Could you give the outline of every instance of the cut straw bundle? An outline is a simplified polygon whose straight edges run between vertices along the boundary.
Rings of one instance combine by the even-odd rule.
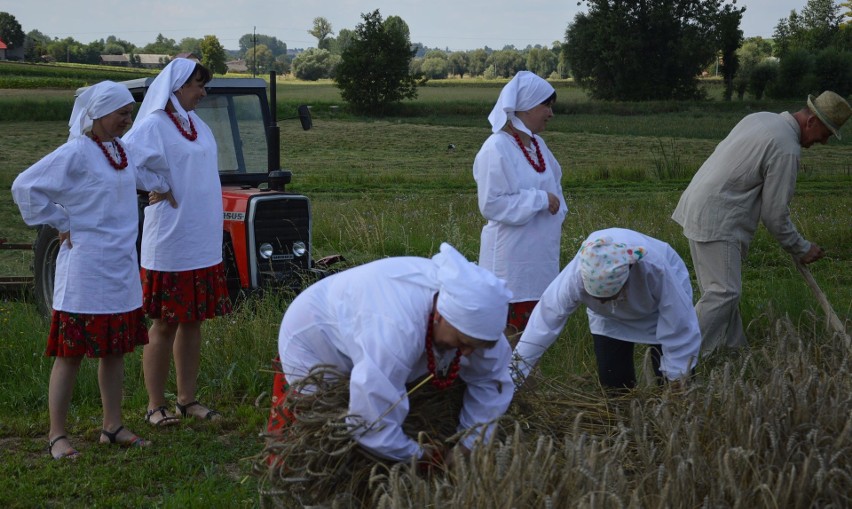
[[[398,465],[373,455],[358,445],[353,436],[363,432],[371,425],[347,414],[349,396],[348,377],[327,366],[317,366],[305,378],[292,385],[283,406],[297,418],[280,435],[268,436],[265,448],[255,461],[255,473],[261,477],[261,494],[266,503],[276,507],[370,507],[386,488],[381,486],[391,470],[415,483],[422,482],[413,465]],[[588,430],[607,435],[607,429],[614,424],[614,415],[605,398],[594,396],[567,385],[548,380],[518,393],[510,410],[498,423],[495,443],[513,436],[517,445],[520,429],[534,441],[541,435],[559,437]],[[403,425],[405,433],[421,443],[439,443],[450,447],[462,438],[457,431],[465,388],[464,383],[457,383],[448,389],[440,390],[428,383],[412,383],[409,394],[409,413]]]

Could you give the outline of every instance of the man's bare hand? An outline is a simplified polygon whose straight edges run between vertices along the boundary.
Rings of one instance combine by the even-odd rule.
[[[806,265],[817,261],[825,256],[824,250],[814,243],[812,243],[810,249],[805,255],[800,258],[799,262]]]

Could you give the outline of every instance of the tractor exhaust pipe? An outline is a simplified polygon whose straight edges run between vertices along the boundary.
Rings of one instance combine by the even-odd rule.
[[[269,91],[270,113],[270,124],[267,128],[268,156],[268,173],[280,170],[280,131],[277,122],[277,94],[276,71],[270,71],[270,86]]]

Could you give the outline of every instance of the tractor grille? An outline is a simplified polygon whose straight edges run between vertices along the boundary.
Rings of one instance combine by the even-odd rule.
[[[255,196],[250,203],[249,219],[253,234],[249,233],[252,248],[249,257],[256,269],[255,275],[257,283],[261,285],[273,281],[279,282],[292,280],[300,272],[309,269],[311,265],[311,230],[310,203],[306,197],[297,195],[280,195]],[[260,246],[266,243],[271,244],[274,250],[271,259],[263,259],[259,254]],[[301,257],[295,256],[293,252],[294,243],[303,242],[307,250]]]

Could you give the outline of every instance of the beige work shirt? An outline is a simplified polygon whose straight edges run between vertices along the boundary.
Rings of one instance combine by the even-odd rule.
[[[797,231],[790,218],[789,205],[794,193],[801,152],[800,129],[794,117],[788,113],[759,112],[747,116],[738,123],[700,168],[681,197],[672,218],[683,227],[684,236],[692,240],[701,242],[718,241],[737,241],[741,243],[744,257],[760,220],[787,252],[799,258],[808,252],[810,245]]]

